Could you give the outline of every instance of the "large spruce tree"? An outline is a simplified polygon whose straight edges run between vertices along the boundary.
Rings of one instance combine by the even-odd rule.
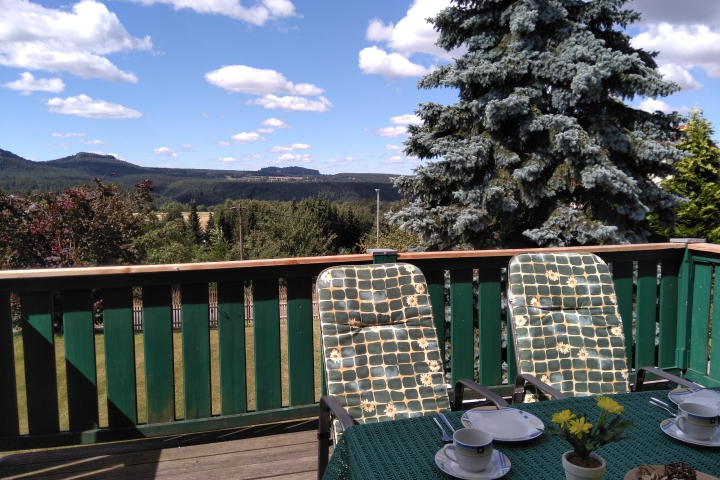
[[[424,242],[438,249],[581,245],[585,244],[645,242],[651,234],[647,215],[653,211],[663,225],[671,226],[679,197],[664,191],[652,180],[669,175],[682,155],[672,144],[679,134],[674,128],[682,119],[677,114],[647,113],[625,104],[636,96],[657,98],[678,91],[678,85],[663,80],[651,53],[633,47],[623,29],[640,17],[637,13],[623,9],[624,0],[457,0],[431,21],[440,33],[438,45],[448,50],[465,46],[467,53],[420,79],[419,88],[451,87],[459,91],[459,101],[449,106],[433,103],[420,104],[416,111],[424,124],[410,127],[405,153],[430,161],[415,170],[416,176],[395,179],[401,192],[412,200],[409,206],[391,215],[391,222],[419,235]]]

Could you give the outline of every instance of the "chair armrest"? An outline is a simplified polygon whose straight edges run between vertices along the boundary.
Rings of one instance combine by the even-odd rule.
[[[658,368],[646,366],[638,368],[636,374],[636,378],[634,386],[634,391],[642,391],[646,372],[656,375],[680,386],[694,389],[703,387],[693,382],[681,378],[664,371]]]
[[[518,374],[516,378],[514,391],[512,399],[514,404],[522,403],[524,399],[525,386],[526,382],[531,384],[547,395],[551,396],[555,399],[564,399],[568,397],[563,393],[541,381],[535,376],[528,374]]]
[[[320,398],[319,406],[320,407],[317,436],[318,440],[318,464],[317,479],[321,480],[328,464],[329,456],[329,446],[331,422],[330,415],[331,412],[339,421],[344,431],[356,423],[353,419],[334,397],[330,396],[324,396]]]
[[[320,419],[322,420],[324,415],[326,416],[329,426],[329,413],[331,412],[341,424],[343,431],[356,424],[356,423],[343,407],[339,403],[336,398],[329,396],[323,396],[320,400]]]
[[[453,412],[461,409],[463,401],[465,387],[469,388],[489,400],[498,407],[508,406],[508,404],[502,396],[471,380],[467,379],[463,379],[456,382],[454,392]]]

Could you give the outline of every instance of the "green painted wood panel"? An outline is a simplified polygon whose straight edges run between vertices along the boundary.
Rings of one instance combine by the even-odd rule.
[[[692,314],[690,361],[689,368],[705,375],[707,371],[708,351],[709,319],[711,290],[712,270],[712,266],[708,264],[696,263],[694,269],[693,307]]]
[[[19,435],[18,407],[17,403],[14,352],[10,294],[0,294],[0,437],[7,436]]]
[[[137,424],[137,404],[135,358],[135,350],[132,305],[132,287],[127,287],[103,289],[102,294],[107,396],[108,422],[110,427],[129,427]]]
[[[691,251],[686,246],[680,266],[678,278],[678,305],[677,328],[676,341],[677,345],[675,354],[676,358],[676,363],[680,369],[685,369],[688,367],[690,343],[690,333],[692,314],[692,291],[693,285],[692,266],[693,256]]]
[[[313,322],[312,301],[312,279],[309,277],[287,278],[288,371],[289,381],[289,406],[309,405],[315,402],[314,375]]]
[[[185,420],[210,417],[212,413],[210,358],[209,309],[209,286],[205,283],[181,285],[182,345],[184,385],[184,416]]]
[[[622,319],[628,368],[632,370],[633,360],[633,338],[632,331],[633,309],[633,262],[614,262],[612,265],[612,271],[617,300],[619,313]]]
[[[32,435],[59,432],[59,425],[58,396],[52,314],[52,297],[50,292],[29,292],[20,294],[25,374],[29,433]]]
[[[423,272],[427,281],[430,299],[438,341],[439,348],[442,353],[444,359],[446,348],[446,333],[445,310],[445,280],[444,271],[440,270]]]
[[[451,366],[452,386],[460,379],[474,379],[474,343],[473,320],[473,295],[472,288],[473,270],[453,270],[450,274],[451,281],[450,288],[450,296],[451,318],[450,324],[451,334]]]
[[[373,258],[373,263],[376,264],[389,263],[393,263],[397,262],[397,256],[395,255],[374,255]]]
[[[71,431],[91,430],[98,428],[99,421],[93,313],[93,305],[94,301],[92,291],[88,290],[67,290],[61,292],[63,315],[63,321],[65,356],[68,402],[69,426]]]
[[[501,271],[498,267],[493,269],[479,269],[478,296],[478,313],[479,319],[478,323],[479,333],[479,383],[483,385],[500,385],[502,377],[501,360]]]
[[[247,395],[244,295],[244,282],[219,282],[217,286],[218,304],[218,324],[219,346],[220,378],[221,415],[230,415],[243,413],[247,412]]]
[[[169,422],[175,420],[175,413],[172,322],[172,309],[171,286],[147,286],[142,288],[144,349],[147,407],[147,424]]]
[[[710,356],[709,375],[712,378],[720,382],[720,280],[720,270],[717,264],[714,267],[714,286],[713,297],[712,326],[711,339],[709,355]]]
[[[636,308],[636,328],[635,367],[648,366],[655,366],[655,338],[657,315],[657,302],[658,298],[657,279],[657,261],[638,261],[638,274]]]
[[[254,343],[256,386],[256,411],[268,410],[281,407],[282,400],[281,396],[280,337],[279,297],[278,280],[274,279],[253,281],[254,314]]]
[[[676,363],[675,352],[677,341],[678,301],[678,277],[680,265],[678,260],[666,259],[661,262],[661,271],[662,275],[660,288],[659,337],[658,368],[671,368],[676,367]]]

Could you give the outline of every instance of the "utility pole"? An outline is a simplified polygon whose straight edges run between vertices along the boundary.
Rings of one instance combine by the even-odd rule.
[[[380,189],[375,189],[377,197],[376,212],[376,246],[379,247],[379,232],[380,210]]]

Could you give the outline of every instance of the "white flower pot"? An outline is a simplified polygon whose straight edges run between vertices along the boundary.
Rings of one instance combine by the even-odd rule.
[[[596,459],[601,462],[601,466],[596,468],[588,468],[575,465],[571,463],[567,460],[568,456],[573,453],[573,450],[563,453],[562,460],[563,466],[565,470],[567,480],[573,480],[602,479],[606,470],[606,461],[601,457],[593,453],[590,454],[591,457]]]

